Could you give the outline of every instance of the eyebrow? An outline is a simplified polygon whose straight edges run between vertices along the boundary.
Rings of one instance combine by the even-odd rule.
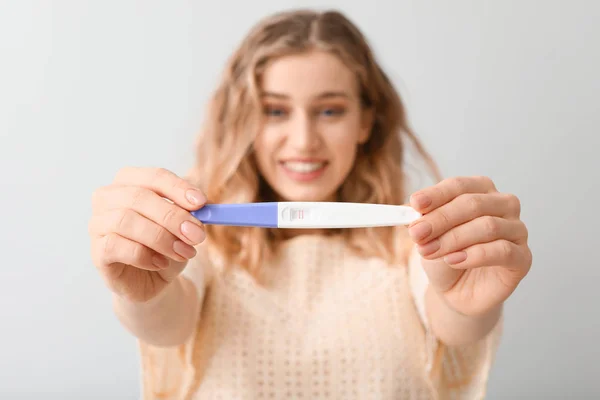
[[[321,99],[336,97],[350,98],[349,94],[343,91],[327,91],[319,94],[316,98]],[[262,93],[261,97],[272,97],[282,99],[287,99],[290,97],[283,93],[281,93],[266,91]]]

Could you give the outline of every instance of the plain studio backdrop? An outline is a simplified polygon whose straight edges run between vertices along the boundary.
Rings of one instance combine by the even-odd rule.
[[[110,183],[118,169],[127,165],[164,167],[183,175],[193,161],[193,142],[202,120],[205,104],[227,57],[255,21],[269,13],[298,6],[340,7],[364,30],[382,63],[405,98],[412,124],[447,176],[489,175],[501,190],[519,195],[534,257],[533,268],[506,305],[506,332],[489,383],[489,399],[540,398],[599,398],[600,314],[597,201],[600,196],[600,166],[598,155],[600,116],[600,3],[593,1],[403,1],[333,2],[264,0],[251,2],[160,1],[0,1],[0,136],[2,239],[0,307],[0,399],[135,399],[140,391],[136,341],[122,329],[112,312],[110,298],[90,259],[87,223],[91,213],[90,197],[95,188]]]

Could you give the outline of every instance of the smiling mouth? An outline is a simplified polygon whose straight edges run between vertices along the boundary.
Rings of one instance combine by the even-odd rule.
[[[327,163],[324,161],[312,161],[308,162],[302,161],[285,161],[280,163],[284,168],[292,172],[299,173],[311,173],[323,169]]]
[[[307,183],[317,179],[322,176],[328,164],[326,161],[314,160],[299,161],[297,160],[280,161],[280,165],[287,176],[293,180],[299,182],[303,182]]]

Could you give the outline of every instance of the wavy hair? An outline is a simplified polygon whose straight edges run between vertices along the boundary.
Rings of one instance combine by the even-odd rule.
[[[275,196],[259,173],[253,153],[253,142],[260,129],[263,117],[259,83],[266,63],[276,57],[314,50],[326,51],[338,56],[349,69],[354,72],[359,83],[361,104],[373,110],[374,120],[370,137],[363,145],[358,146],[355,165],[337,192],[338,201],[389,204],[402,204],[406,198],[404,169],[404,138],[410,140],[432,169],[438,180],[440,176],[436,166],[409,126],[404,105],[390,80],[378,63],[366,39],[356,26],[339,11],[320,12],[304,10],[294,10],[275,14],[261,21],[252,29],[229,59],[219,84],[210,101],[204,126],[196,144],[196,162],[189,175],[191,182],[203,190],[210,203],[225,203],[273,201]],[[263,228],[206,226],[207,237],[205,244],[210,252],[215,251],[227,264],[242,266],[257,278],[262,263],[270,256],[283,239],[279,231]],[[392,227],[333,231],[328,234],[342,235],[351,248],[366,256],[380,257],[394,263],[399,239]]]

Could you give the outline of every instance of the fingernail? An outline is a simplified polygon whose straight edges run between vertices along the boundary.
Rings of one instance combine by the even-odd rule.
[[[193,258],[196,254],[196,250],[191,246],[181,241],[178,240],[174,242],[173,247],[174,251],[178,254],[187,259]]]
[[[426,237],[431,234],[432,230],[431,224],[425,221],[422,221],[413,226],[409,229],[409,235],[415,240],[420,240]]]
[[[418,248],[419,252],[422,256],[426,256],[432,254],[440,249],[440,241],[436,239]]]
[[[195,189],[189,189],[186,193],[186,197],[191,204],[198,205],[203,204],[206,200],[204,195],[199,191]]]
[[[416,204],[418,208],[424,208],[430,205],[431,201],[430,197],[426,195],[421,193],[417,193],[412,196],[412,199]]]
[[[194,243],[199,243],[203,241],[205,237],[205,233],[201,227],[189,221],[184,221],[181,226],[181,231],[184,236]]]
[[[444,261],[448,264],[450,265],[454,265],[462,262],[466,260],[467,256],[466,252],[462,251],[450,254],[444,257]]]
[[[165,256],[160,254],[157,254],[153,256],[152,261],[155,266],[161,269],[166,269],[169,265],[169,261]]]

